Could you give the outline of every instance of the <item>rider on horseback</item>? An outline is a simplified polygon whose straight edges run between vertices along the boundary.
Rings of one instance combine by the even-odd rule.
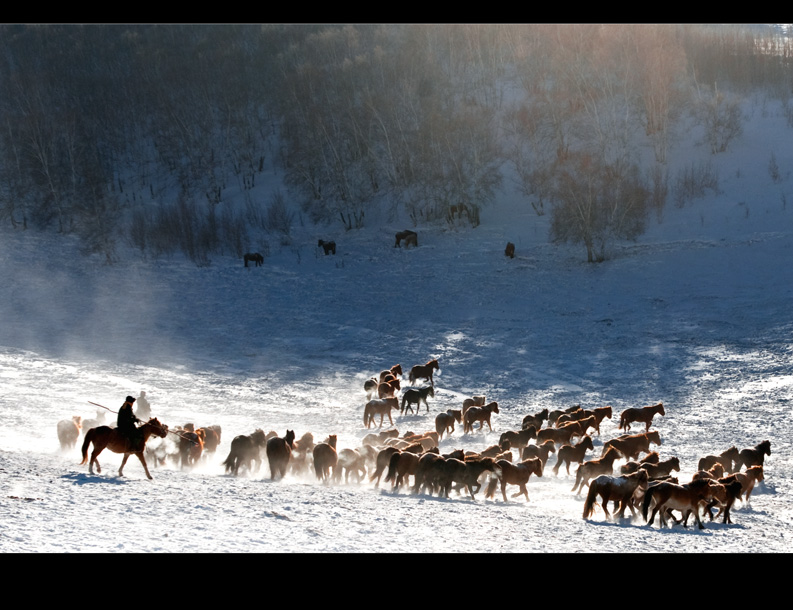
[[[132,406],[136,399],[131,396],[127,396],[123,405],[119,410],[117,420],[117,428],[121,435],[126,438],[129,445],[133,450],[141,450],[144,443],[143,435],[136,426],[137,423],[144,423],[134,414]]]

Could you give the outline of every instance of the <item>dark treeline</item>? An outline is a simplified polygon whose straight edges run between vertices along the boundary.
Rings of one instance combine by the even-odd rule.
[[[735,26],[467,25],[133,25],[21,25],[0,27],[0,110],[0,223],[19,229],[39,228],[79,234],[87,252],[101,252],[111,261],[121,239],[154,256],[180,249],[200,265],[213,253],[242,254],[257,233],[288,232],[293,216],[288,199],[313,221],[339,222],[347,229],[362,227],[372,206],[408,213],[416,224],[438,220],[478,224],[479,209],[493,200],[507,166],[515,171],[521,192],[538,213],[552,212],[553,238],[585,244],[589,261],[602,260],[609,239],[640,235],[648,211],[663,207],[668,187],[666,156],[681,116],[695,116],[704,127],[713,153],[724,151],[741,129],[736,95],[759,86],[789,98],[791,47],[779,33]],[[253,192],[262,171],[273,163],[282,170],[288,194],[276,193],[264,202]],[[650,140],[656,158],[652,168],[638,166],[633,148],[638,134]],[[229,206],[227,196],[242,193],[242,205]]]

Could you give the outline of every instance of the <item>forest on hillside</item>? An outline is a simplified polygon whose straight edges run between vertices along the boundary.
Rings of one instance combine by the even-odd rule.
[[[684,124],[701,126],[711,154],[723,153],[741,132],[740,98],[754,91],[781,101],[793,128],[793,45],[781,28],[719,25],[486,24],[430,25],[6,25],[0,26],[0,224],[3,230],[44,230],[78,234],[87,253],[101,253],[112,263],[121,238],[149,257],[180,251],[201,265],[215,252],[241,256],[254,233],[288,234],[296,211],[314,222],[337,223],[349,230],[366,226],[367,211],[376,208],[409,216],[415,225],[461,219],[476,227],[481,207],[491,204],[507,173],[517,179],[517,188],[538,214],[551,213],[552,239],[584,244],[589,262],[602,260],[609,240],[640,236],[650,213],[709,184],[707,165],[692,167],[688,176],[670,177],[667,156]],[[275,168],[283,178],[284,191],[256,189],[266,168]],[[653,151],[651,160],[636,154],[637,143]]]

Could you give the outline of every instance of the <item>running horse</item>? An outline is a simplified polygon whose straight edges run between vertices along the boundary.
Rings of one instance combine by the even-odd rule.
[[[427,379],[430,383],[430,385],[434,387],[432,372],[433,370],[439,370],[439,364],[437,359],[433,359],[423,365],[416,365],[412,367],[409,373],[409,383],[414,384],[417,379]]]
[[[162,438],[166,437],[168,430],[167,426],[159,422],[158,418],[152,418],[138,429],[143,435],[143,443],[138,447],[131,447],[129,441],[119,433],[118,429],[107,426],[101,426],[91,429],[86,433],[82,448],[82,460],[79,464],[84,465],[88,460],[88,447],[92,442],[94,447],[89,464],[89,473],[93,474],[93,465],[96,464],[97,472],[101,474],[101,467],[96,457],[106,448],[116,453],[123,453],[124,455],[118,474],[123,477],[123,469],[130,455],[135,454],[143,465],[148,480],[153,478],[150,474],[144,456],[144,450],[146,442],[152,435]]]
[[[629,408],[621,413],[618,429],[630,430],[630,424],[634,422],[644,423],[647,426],[645,432],[648,432],[653,418],[655,414],[665,415],[665,411],[662,402],[655,405],[638,408]]]

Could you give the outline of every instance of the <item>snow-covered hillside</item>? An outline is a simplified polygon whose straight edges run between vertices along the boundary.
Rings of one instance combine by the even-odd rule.
[[[710,158],[702,148],[684,146],[669,170],[701,157],[718,168],[720,193],[666,210],[637,243],[616,244],[605,264],[586,264],[583,248],[548,243],[548,216],[539,216],[507,188],[476,229],[419,225],[419,248],[393,248],[394,232],[409,225],[389,222],[346,233],[334,227],[296,227],[288,246],[274,239],[263,266],[246,268],[235,258],[218,258],[200,268],[181,258],[141,261],[131,256],[112,266],[78,254],[79,244],[31,232],[3,232],[0,248],[0,550],[7,552],[76,551],[518,551],[788,552],[793,536],[791,435],[793,376],[793,198],[791,130],[774,110],[748,106],[744,134],[727,153]],[[316,441],[337,433],[339,449],[361,445],[365,379],[399,362],[406,369],[434,357],[441,363],[428,411],[394,418],[399,432],[433,430],[435,415],[478,393],[499,402],[492,431],[456,432],[441,442],[441,451],[484,448],[542,408],[614,406],[615,419],[605,420],[590,457],[599,457],[604,441],[617,435],[618,414],[626,408],[663,402],[667,413],[652,424],[661,433],[660,457],[679,456],[681,482],[690,480],[701,456],[771,440],[765,483],[733,511],[733,525],[706,522],[706,530],[646,526],[642,519],[606,521],[598,508],[591,520],[582,520],[583,497],[571,493],[574,475],[552,475],[553,455],[543,477],[528,482],[530,501],[420,495],[372,483],[324,485],[311,474],[271,482],[266,464],[258,476],[231,477],[222,468],[232,437],[256,430],[312,432]],[[154,414],[169,425],[222,425],[221,448],[196,468],[152,467],[152,482],[133,456],[118,478],[119,455],[103,452],[101,474],[90,475],[77,449],[61,452],[55,432],[58,420],[96,415],[90,400],[117,411],[125,395],[147,391]],[[336,240],[337,256],[324,256],[315,248],[318,238]],[[767,161],[773,152],[781,170],[781,182],[771,181]],[[507,240],[516,243],[516,259],[503,256]]]

